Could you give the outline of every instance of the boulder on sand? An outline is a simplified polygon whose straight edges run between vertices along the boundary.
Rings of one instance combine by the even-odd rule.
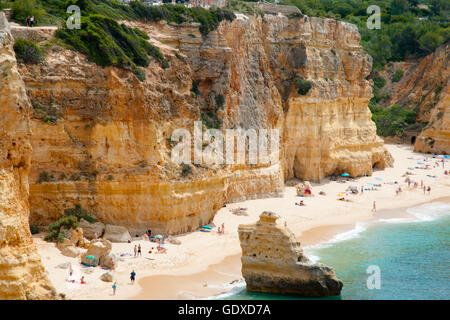
[[[112,242],[123,242],[125,243],[131,241],[131,237],[126,227],[113,225],[108,224],[105,228],[105,234],[104,232],[103,238]]]
[[[102,274],[100,277],[101,280],[105,282],[112,282],[113,280],[113,275],[109,272]]]
[[[100,237],[103,233],[105,226],[103,223],[99,222],[91,223],[85,220],[86,219],[81,219],[79,223],[79,227],[83,229],[83,235],[88,239],[93,239],[95,238],[95,234],[97,234],[97,237]]]
[[[107,240],[103,239],[99,239],[95,241],[92,241],[89,245],[87,252],[83,255],[82,259],[82,263],[89,264],[93,261],[91,261],[84,258],[87,256],[92,255],[96,257],[97,261],[97,262],[104,256],[110,253],[112,246],[111,242]]]
[[[106,267],[111,269],[112,267],[117,265],[117,258],[115,254],[109,253],[100,258],[99,261],[99,265],[103,267]]]
[[[72,257],[74,258],[79,256],[80,255],[80,251],[77,247],[73,246],[68,246],[61,250],[61,254],[63,254],[65,256]]]

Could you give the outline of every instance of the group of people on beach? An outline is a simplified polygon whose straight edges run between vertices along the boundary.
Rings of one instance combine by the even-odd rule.
[[[134,257],[141,256],[142,256],[141,245],[139,244],[140,245],[135,245],[134,248]]]

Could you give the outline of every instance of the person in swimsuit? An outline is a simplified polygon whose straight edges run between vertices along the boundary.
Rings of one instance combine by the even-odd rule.
[[[131,283],[134,284],[135,280],[135,278],[136,274],[134,270],[133,270],[130,275]]]

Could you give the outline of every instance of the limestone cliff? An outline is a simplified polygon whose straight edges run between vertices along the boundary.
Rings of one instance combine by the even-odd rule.
[[[332,268],[320,263],[313,263],[305,256],[293,233],[285,226],[277,224],[278,215],[272,212],[262,212],[259,222],[249,225],[240,225],[238,230],[242,251],[242,273],[249,291],[295,294],[306,296],[327,296],[340,294],[343,284],[336,276]]]
[[[421,152],[440,153],[450,154],[450,98],[449,94],[450,88],[450,49],[448,43],[439,48],[433,53],[418,61],[400,62],[393,63],[390,67],[380,73],[386,80],[386,84],[380,91],[380,95],[389,97],[383,101],[384,106],[390,106],[394,104],[399,104],[411,109],[417,111],[418,132],[411,132],[410,136],[415,136],[415,151]],[[392,82],[391,78],[394,72],[399,69],[403,70],[405,75],[397,82]]]
[[[39,255],[34,245],[29,228],[28,178],[31,162],[31,150],[30,138],[31,134],[29,116],[31,109],[26,93],[24,84],[18,72],[13,47],[13,39],[4,13],[0,12],[0,155],[0,300],[11,299],[51,299],[55,297],[55,291],[48,280]]]
[[[101,222],[124,225],[134,233],[151,227],[155,232],[176,233],[191,231],[210,221],[218,209],[226,202],[278,195],[282,189],[284,180],[293,177],[316,180],[328,175],[347,171],[353,176],[371,174],[373,168],[383,168],[393,161],[377,135],[367,106],[371,95],[370,85],[365,79],[371,68],[371,59],[359,47],[359,34],[353,25],[333,20],[302,17],[289,19],[284,16],[249,17],[240,14],[233,22],[225,21],[205,38],[199,31],[197,24],[127,23],[140,28],[149,34],[151,42],[160,48],[171,64],[167,70],[154,61],[146,70],[146,80],[142,83],[129,71],[110,67],[103,69],[90,62],[81,54],[56,46],[49,48],[44,63],[37,65],[21,65],[20,70],[33,106],[32,128],[33,134],[31,141],[33,148],[30,188],[31,221],[41,224],[53,221],[62,215],[64,209],[79,203]],[[186,171],[171,162],[170,155],[173,146],[169,140],[174,129],[185,128],[192,132],[194,122],[201,119],[221,123],[221,128],[278,129],[281,137],[279,163],[250,165],[197,165]],[[297,77],[309,80],[313,86],[306,95],[299,95],[294,85]]]

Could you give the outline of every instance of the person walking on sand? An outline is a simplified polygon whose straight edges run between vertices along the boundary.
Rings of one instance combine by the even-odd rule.
[[[373,207],[372,212],[376,212],[376,203],[374,200],[373,205]]]
[[[117,294],[116,293],[117,286],[117,282],[114,282],[113,287],[112,285],[113,291],[113,295]]]
[[[135,245],[134,248],[134,257],[136,257],[137,253],[137,245]]]
[[[426,192],[426,186],[424,184],[423,188],[424,196]]]
[[[130,275],[130,279],[132,284],[134,284],[135,280],[135,278],[136,274],[134,270],[133,270]]]
[[[431,189],[430,185],[429,187],[428,185],[427,192],[428,190],[428,195],[430,195]]]
[[[138,256],[142,256],[141,247],[140,243],[138,246]]]
[[[222,230],[221,231],[223,235],[224,233],[224,223],[222,223]]]

